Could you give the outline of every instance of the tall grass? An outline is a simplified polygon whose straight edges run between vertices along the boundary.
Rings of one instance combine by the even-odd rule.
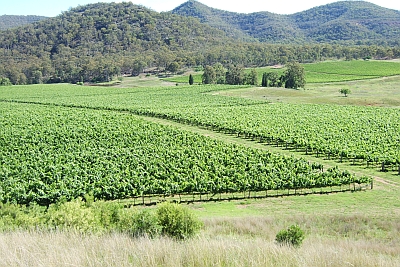
[[[299,249],[277,245],[272,241],[261,238],[249,238],[233,236],[218,237],[202,236],[185,242],[181,242],[166,238],[155,239],[143,238],[134,239],[123,235],[87,236],[71,233],[41,233],[15,232],[0,234],[0,266],[119,266],[245,266],[373,266],[398,267],[400,263],[400,250],[399,245],[391,247],[384,244],[378,244],[363,240],[353,240],[347,239],[341,240],[313,237],[307,239]]]
[[[163,237],[155,239],[150,239],[145,237],[135,238],[123,234],[85,235],[69,231],[64,232],[20,231],[0,233],[0,266],[120,266],[271,266],[375,266],[396,267],[400,266],[400,239],[398,238],[400,226],[393,221],[387,227],[392,229],[393,239],[386,239],[372,238],[363,233],[353,236],[345,237],[341,229],[334,226],[340,224],[341,219],[356,225],[367,224],[370,231],[374,231],[379,224],[378,220],[362,216],[326,218],[296,217],[277,220],[271,217],[233,218],[222,218],[205,220],[205,229],[198,237],[185,241],[178,241]],[[275,243],[274,238],[277,230],[290,221],[301,222],[308,235],[300,248],[281,246]],[[333,224],[332,231],[338,231],[336,238],[325,231],[331,226],[321,227],[329,221]]]

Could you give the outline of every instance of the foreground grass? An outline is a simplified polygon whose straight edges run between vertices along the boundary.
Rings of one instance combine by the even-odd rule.
[[[283,222],[268,217],[264,218],[253,217],[240,219],[225,219],[221,218],[206,221],[206,229],[199,237],[186,241],[180,242],[167,238],[150,239],[145,237],[141,238],[133,238],[129,236],[120,234],[98,235],[83,235],[72,232],[28,232],[20,231],[0,234],[0,266],[367,266],[374,266],[397,267],[400,263],[400,243],[398,239],[376,241],[369,238],[360,236],[356,238],[349,237],[341,238],[322,236],[308,228],[306,238],[302,246],[298,249],[277,245],[274,241],[276,232]],[[353,229],[362,221],[368,221],[367,217],[338,217],[332,222],[336,225],[338,220],[347,219],[342,230]],[[311,223],[313,219],[301,218],[291,218],[291,220],[307,220]]]

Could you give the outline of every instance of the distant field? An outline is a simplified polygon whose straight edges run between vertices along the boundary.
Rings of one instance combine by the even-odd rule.
[[[369,79],[391,76],[400,75],[400,62],[386,61],[368,61],[355,60],[351,61],[332,61],[307,64],[303,64],[306,72],[306,80],[308,84],[313,83],[319,83],[338,82]],[[281,74],[285,70],[278,68],[264,67],[262,68],[257,68],[259,83],[261,83],[262,74],[265,72],[270,72],[275,71]],[[183,83],[188,83],[188,76],[175,76],[164,80],[172,82]],[[194,76],[195,83],[202,83],[201,74],[196,73]]]

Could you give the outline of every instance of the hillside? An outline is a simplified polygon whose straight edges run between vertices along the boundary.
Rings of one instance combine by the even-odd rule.
[[[179,69],[197,66],[213,65],[218,62],[224,65],[234,64],[249,67],[266,66],[296,61],[304,63],[329,59],[396,58],[400,57],[400,46],[343,46],[326,43],[320,44],[304,41],[310,38],[300,31],[300,26],[307,30],[307,24],[293,26],[293,18],[264,12],[245,15],[210,9],[192,1],[180,7],[183,8],[189,4],[201,7],[204,11],[193,8],[187,9],[205,15],[201,19],[174,14],[170,12],[159,13],[130,2],[120,3],[103,3],[91,4],[71,9],[56,17],[0,32],[0,78],[6,77],[14,84],[27,84],[69,82],[99,82],[108,81],[122,75],[136,75],[146,70],[156,73],[161,72],[176,73]],[[212,20],[212,25],[200,22]],[[268,30],[257,30],[263,28],[268,23]],[[250,37],[249,32],[258,32]],[[298,21],[305,21],[299,17]],[[319,36],[316,30],[315,35]]]
[[[1,16],[0,17],[0,30],[4,30],[14,28],[39,21],[46,19],[48,17],[31,15],[29,16],[9,15],[3,15]]]
[[[167,13],[158,13],[141,6],[127,3],[100,3],[80,6],[53,18],[3,32],[0,36],[0,49],[5,51],[1,55],[0,62],[8,62],[7,68],[0,70],[16,84],[35,83],[46,80],[74,82],[82,80],[89,81],[104,81],[117,74],[139,72],[145,67],[154,67],[165,68],[173,61],[182,61],[186,59],[196,64],[196,59],[192,57],[191,51],[202,52],[216,46],[221,46],[229,41],[234,42],[221,31],[201,23],[197,19],[184,17]],[[22,68],[24,73],[19,73]]]
[[[371,44],[398,43],[400,35],[400,12],[382,7],[363,1],[343,1],[316,7],[306,11],[297,13],[290,15],[280,15],[267,12],[261,12],[245,14],[224,11],[208,7],[194,0],[190,0],[173,10],[172,13],[184,16],[192,16],[200,19],[202,22],[225,31],[229,34],[233,33],[250,38],[255,38],[260,41],[271,43],[300,43],[309,42],[320,43]]]

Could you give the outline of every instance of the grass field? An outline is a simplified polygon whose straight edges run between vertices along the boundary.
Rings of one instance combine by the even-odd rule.
[[[328,194],[271,198],[259,200],[254,199],[190,204],[190,208],[204,221],[204,228],[197,238],[181,242],[165,238],[133,238],[123,234],[114,233],[98,235],[56,231],[51,232],[43,230],[0,232],[0,266],[305,266],[368,266],[400,267],[400,177],[394,173],[384,173],[347,162],[340,163],[336,160],[327,160],[280,147],[270,146],[227,134],[159,118],[142,116],[143,119],[203,135],[221,141],[296,157],[302,157],[311,162],[319,162],[327,166],[337,165],[359,175],[367,175],[375,178],[374,189],[353,193]],[[306,90],[291,90],[280,88],[224,88],[217,92],[213,92],[196,101],[198,107],[212,106],[217,107],[232,103],[247,104],[252,101],[269,102],[353,105],[400,108],[400,76],[384,77],[398,74],[396,67],[400,65],[382,66],[388,62],[343,62],[343,64],[357,64],[342,71],[343,65],[334,67],[334,63],[321,63],[318,67],[310,65],[309,69],[335,73],[336,77],[366,77],[362,80],[327,83],[308,83]],[[180,90],[174,83],[166,83],[154,77],[125,78],[123,83],[114,88],[90,87],[72,87],[68,85],[57,85],[57,94],[49,95],[49,86],[37,86],[34,94],[29,90],[33,87],[11,87],[0,91],[0,99],[47,103],[50,109],[52,104],[70,105],[74,104],[88,105],[95,109],[99,109],[99,103],[105,104],[112,97],[115,101],[106,107],[111,109],[128,104],[146,110],[160,105],[171,113],[177,107],[184,108],[193,100],[187,92],[182,92],[180,97],[161,89],[148,89],[149,86],[174,85],[173,90]],[[274,240],[277,231],[297,223],[306,233],[306,239],[299,249],[277,245]],[[353,93],[344,98],[338,91],[342,88],[349,88]],[[360,72],[369,63],[378,71]],[[228,100],[220,97],[217,102],[211,99],[220,96],[233,96]],[[169,99],[165,103],[159,98],[160,94]],[[114,90],[112,95],[106,94],[107,90]],[[73,90],[75,97],[69,95]]]
[[[303,64],[306,74],[306,79],[307,85],[317,83],[325,83],[340,82],[371,79],[392,76],[400,75],[400,61],[368,61],[354,60],[352,61],[331,61],[308,64]],[[277,72],[281,75],[284,71],[284,68],[268,67],[261,68],[257,68],[259,84],[260,83],[264,72]],[[166,81],[178,83],[188,83],[188,75],[184,75],[163,79]],[[201,73],[194,73],[194,79],[195,83],[202,83]]]

